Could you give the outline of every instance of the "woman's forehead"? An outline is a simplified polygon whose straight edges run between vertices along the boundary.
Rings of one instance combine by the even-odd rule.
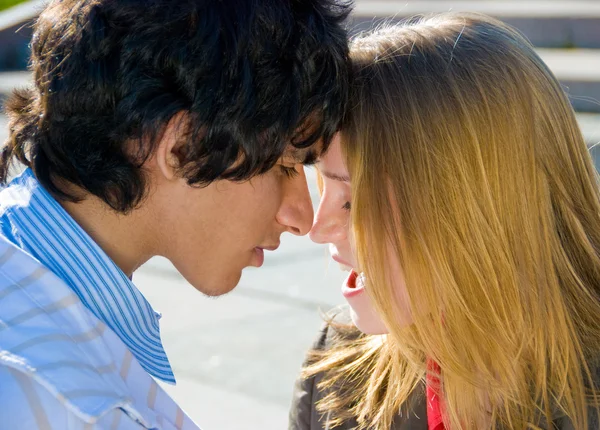
[[[317,166],[321,175],[327,178],[343,182],[349,182],[350,180],[348,170],[345,164],[342,152],[341,143],[341,138],[335,137],[326,153],[321,156],[317,163]]]

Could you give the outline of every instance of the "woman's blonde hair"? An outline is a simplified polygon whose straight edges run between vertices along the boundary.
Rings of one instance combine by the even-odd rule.
[[[493,428],[527,429],[543,428],[556,417],[569,418],[576,429],[587,429],[589,408],[598,405],[598,386],[594,380],[600,354],[600,198],[596,174],[570,103],[559,83],[528,41],[514,29],[493,18],[477,14],[447,13],[380,29],[355,39],[351,46],[353,81],[350,112],[342,132],[343,146],[352,182],[352,223],[359,264],[368,282],[368,292],[391,333],[385,336],[361,336],[323,353],[315,352],[304,376],[325,373],[321,388],[333,388],[319,407],[332,413],[334,425],[354,416],[361,428],[388,429],[407,398],[424,379],[427,358],[441,365],[440,387],[445,407],[445,422],[451,430]],[[390,258],[397,258],[403,270],[414,324],[407,328],[398,326],[398,298],[386,266]]]

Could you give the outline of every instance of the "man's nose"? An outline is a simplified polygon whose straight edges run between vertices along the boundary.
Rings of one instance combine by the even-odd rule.
[[[310,230],[312,225],[314,214],[304,168],[298,167],[299,172],[297,176],[287,181],[284,190],[284,195],[280,209],[277,215],[277,220],[281,225],[285,226],[287,231],[299,236],[305,236]]]

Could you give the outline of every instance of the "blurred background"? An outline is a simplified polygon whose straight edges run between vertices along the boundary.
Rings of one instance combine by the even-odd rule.
[[[161,321],[162,337],[178,381],[177,386],[163,386],[202,428],[223,430],[252,429],[271,430],[287,428],[287,416],[293,384],[305,353],[321,324],[321,313],[343,302],[339,289],[345,275],[329,258],[326,247],[313,244],[308,238],[284,235],[278,252],[268,254],[263,268],[246,270],[239,285],[230,295],[214,299],[204,297],[183,280],[167,260],[157,258],[150,261],[134,274],[134,281],[154,307],[164,315]],[[598,167],[600,160],[593,145],[600,143],[600,0],[567,0],[525,1],[503,0],[427,0],[409,1],[379,0],[358,0],[348,28],[355,33],[377,25],[386,20],[400,20],[414,15],[453,10],[478,11],[495,16],[519,28],[533,43],[569,93],[587,143]],[[31,34],[31,23],[44,5],[44,1],[0,0],[0,103],[13,88],[27,85],[31,78],[26,70],[29,52],[28,45]],[[319,201],[314,170],[306,169],[314,205]],[[0,113],[0,142],[7,137],[6,117]]]

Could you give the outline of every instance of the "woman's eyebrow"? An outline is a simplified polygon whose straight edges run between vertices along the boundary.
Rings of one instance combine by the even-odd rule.
[[[318,171],[321,175],[330,179],[342,182],[350,182],[350,177],[348,176],[339,175],[334,173],[321,170]]]

